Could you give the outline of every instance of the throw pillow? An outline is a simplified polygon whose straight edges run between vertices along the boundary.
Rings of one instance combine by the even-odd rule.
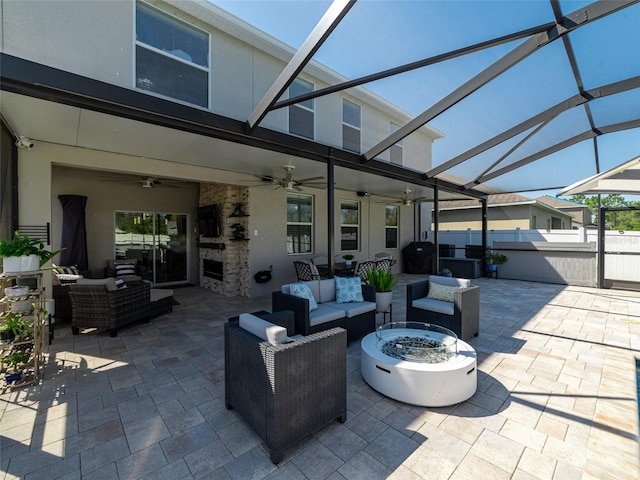
[[[135,275],[136,273],[134,264],[126,264],[122,263],[124,264],[116,264],[114,267],[116,276]]]
[[[457,287],[443,285],[433,282],[429,282],[429,288],[427,298],[449,302],[454,303],[454,294],[458,291],[462,290],[464,287],[455,286]]]
[[[52,270],[54,274],[65,274],[78,275],[79,271],[77,267],[75,266],[66,267],[57,265],[52,263]]]
[[[336,286],[336,303],[357,303],[365,301],[362,294],[361,278],[359,277],[334,277]]]
[[[117,289],[123,289],[127,288],[127,286],[124,280],[122,279],[118,279],[115,281]]]
[[[291,295],[302,298],[305,298],[309,300],[309,312],[318,308],[317,301],[308,285],[304,283],[296,283],[290,285],[290,289]]]

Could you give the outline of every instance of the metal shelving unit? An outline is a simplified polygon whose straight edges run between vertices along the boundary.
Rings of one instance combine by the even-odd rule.
[[[26,323],[25,331],[29,333],[12,339],[0,340],[0,368],[2,375],[0,386],[3,391],[15,388],[38,384],[44,363],[45,317],[44,304],[45,300],[42,271],[32,271],[29,272],[4,273],[0,275],[0,284],[2,297],[0,297],[0,326],[6,325],[8,319],[18,317]],[[30,287],[26,297],[10,298],[5,295],[5,288],[12,286],[17,283],[30,283],[19,281],[31,279],[34,286]],[[20,352],[29,353],[28,360],[14,364],[10,364],[10,359]],[[18,311],[17,306],[24,305],[24,302],[30,302],[29,310]],[[11,379],[10,374],[20,373],[20,378]]]

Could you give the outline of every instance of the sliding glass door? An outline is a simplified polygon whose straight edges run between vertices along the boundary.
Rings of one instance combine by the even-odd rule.
[[[115,216],[115,253],[116,259],[136,259],[139,270],[144,279],[149,280],[156,284],[173,284],[186,282],[188,278],[188,267],[187,214],[145,212],[130,212],[116,211]]]

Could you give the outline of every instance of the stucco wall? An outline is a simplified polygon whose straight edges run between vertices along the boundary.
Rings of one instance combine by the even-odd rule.
[[[2,37],[1,48],[5,53],[127,88],[135,89],[135,0],[54,1],[34,0],[23,2],[2,0]],[[215,13],[221,11],[211,5],[182,1],[163,2],[152,1],[156,7],[210,33],[210,110],[215,113],[245,121],[282,70],[295,51],[251,27],[248,32]],[[408,114],[361,88],[315,99],[315,140],[342,149],[342,98],[348,98],[362,107],[362,153],[389,135],[391,121],[403,126],[410,118]],[[404,166],[423,171],[430,169],[432,141],[442,135],[429,127],[423,127],[405,139],[403,147]],[[300,76],[314,84],[319,89],[343,81],[342,77],[314,63],[307,66]],[[287,108],[268,113],[261,126],[285,132],[289,130]],[[385,151],[378,158],[389,161],[389,152]]]

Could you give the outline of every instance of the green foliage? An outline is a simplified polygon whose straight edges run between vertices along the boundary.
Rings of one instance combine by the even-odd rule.
[[[602,195],[600,198],[600,206],[598,203],[598,196],[588,196],[580,194],[570,197],[570,201],[586,206],[592,211],[594,218],[594,224],[599,224],[599,207],[612,208],[631,207],[640,208],[640,201],[628,201],[622,195],[616,194]],[[613,230],[636,231],[640,231],[640,211],[636,210],[628,210],[630,211],[608,212],[605,221],[607,228]]]
[[[0,241],[0,257],[28,256],[34,254],[40,258],[40,267],[44,265],[56,255],[62,251],[63,249],[52,252],[45,249],[44,242],[37,239],[32,239],[28,237],[28,235],[21,236],[19,231],[15,231],[13,238],[10,242],[4,240]]]
[[[389,271],[383,268],[375,268],[368,273],[363,279],[367,285],[373,286],[377,292],[391,292],[393,287],[397,284],[398,280],[396,275]]]
[[[355,257],[354,256],[353,254],[345,254],[341,257],[346,260],[351,260]]]
[[[28,351],[15,350],[7,357],[3,359],[3,363],[7,363],[14,366],[19,364],[28,362],[31,355]]]
[[[5,332],[12,332],[15,337],[20,337],[28,325],[26,321],[22,319],[22,314],[18,313],[9,313],[8,317],[5,317],[3,321],[4,323],[0,325],[0,331]]]
[[[491,264],[500,265],[505,263],[508,261],[508,257],[505,255],[491,250],[487,250],[485,257],[487,261]]]

